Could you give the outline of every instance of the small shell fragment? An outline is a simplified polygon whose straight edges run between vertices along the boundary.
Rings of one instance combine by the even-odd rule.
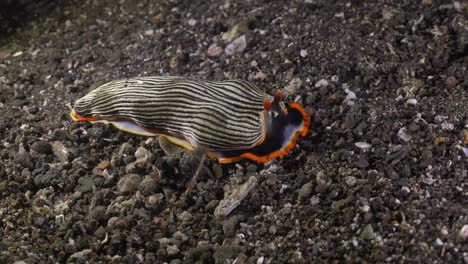
[[[245,183],[237,187],[229,196],[222,200],[216,208],[214,214],[216,218],[221,219],[227,216],[236,208],[237,208],[250,191],[256,187],[257,183],[257,179],[255,176],[251,176]]]

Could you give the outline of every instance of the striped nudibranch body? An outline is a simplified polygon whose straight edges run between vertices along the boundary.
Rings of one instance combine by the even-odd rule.
[[[70,104],[71,114],[73,120],[111,123],[120,129],[136,134],[148,136],[163,135],[172,142],[189,149],[199,148],[205,150],[211,157],[216,158],[221,162],[231,162],[243,158],[250,158],[261,162],[268,158],[257,159],[245,155],[248,151],[258,147],[271,140],[274,133],[271,129],[288,129],[286,135],[278,140],[283,141],[280,147],[290,147],[291,140],[295,142],[298,134],[306,135],[308,124],[308,117],[300,106],[297,112],[293,109],[293,114],[279,114],[266,110],[265,102],[277,102],[273,105],[276,110],[286,107],[271,95],[265,93],[250,83],[240,80],[216,81],[203,81],[179,77],[137,77],[122,80],[112,81],[97,88],[75,102]],[[261,149],[267,156],[278,152],[278,156],[286,154],[267,149]],[[292,125],[288,123],[291,118],[296,119]]]

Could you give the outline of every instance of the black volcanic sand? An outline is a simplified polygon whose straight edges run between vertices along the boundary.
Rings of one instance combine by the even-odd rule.
[[[84,0],[57,6],[0,42],[0,263],[23,261],[27,263],[163,263],[308,263],[312,262],[405,263],[468,263],[468,124],[467,90],[468,84],[468,2],[427,0],[403,1],[243,1],[138,1],[101,1]],[[186,203],[174,205],[183,194],[197,164],[199,154],[187,152],[169,156],[161,149],[157,139],[134,136],[105,125],[71,122],[66,105],[99,85],[114,79],[145,75],[178,75],[210,80],[247,79],[271,94],[275,89],[286,87],[288,102],[298,100],[312,116],[311,130],[286,157],[265,165],[246,161],[223,166],[210,159]],[[241,186],[251,176],[257,177],[257,185],[233,212],[222,220],[214,216],[214,210],[231,189]],[[223,50],[233,39],[244,34],[248,43],[244,51],[228,56]]]

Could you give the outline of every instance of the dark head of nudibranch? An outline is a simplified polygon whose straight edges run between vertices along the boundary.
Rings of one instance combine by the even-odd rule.
[[[245,158],[264,163],[272,158],[285,156],[294,146],[299,136],[306,136],[310,122],[310,118],[299,104],[293,103],[285,105],[281,91],[277,91],[273,97],[247,82],[240,80],[218,81],[203,81],[180,77],[155,77],[141,77],[112,81],[101,86],[69,105],[71,118],[76,121],[102,122],[112,124],[120,130],[144,136],[164,136],[171,142],[190,150],[201,149],[221,163],[233,162]]]
[[[276,90],[273,102],[266,100],[263,101],[264,109],[262,115],[265,131],[262,140],[255,146],[248,149],[244,149],[224,151],[215,151],[209,154],[213,157],[217,158],[220,163],[225,163],[234,162],[244,158],[253,160],[259,163],[263,163],[277,157],[282,157],[289,153],[292,148],[294,147],[299,136],[306,137],[310,123],[310,118],[301,105],[295,102],[290,104],[286,107],[283,100],[283,96],[281,90]]]

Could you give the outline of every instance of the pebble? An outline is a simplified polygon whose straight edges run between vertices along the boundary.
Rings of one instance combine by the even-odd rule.
[[[411,140],[411,136],[407,133],[407,128],[405,127],[402,128],[401,127],[397,134],[399,138],[405,142],[409,142]]]
[[[210,45],[207,51],[207,55],[211,57],[214,57],[219,55],[223,52],[223,48],[216,45],[217,44],[213,44],[211,45]]]
[[[367,224],[362,231],[360,235],[360,239],[361,238],[365,240],[371,240],[375,238],[376,237],[376,233],[375,235],[373,228],[371,224]]]
[[[176,231],[173,235],[174,238],[180,241],[184,241],[184,242],[188,240],[188,239],[187,235],[186,235],[180,231]]]
[[[464,225],[461,229],[459,233],[459,237],[463,240],[466,241],[468,238],[468,225]]]
[[[249,32],[248,26],[248,22],[245,20],[243,21],[238,22],[240,23],[235,24],[226,32],[222,35],[222,39],[229,43],[231,42],[240,36],[248,32]]]
[[[164,195],[161,193],[156,193],[158,194],[151,195],[147,198],[147,202],[145,204],[147,208],[154,208],[159,205],[164,198]]]
[[[408,194],[411,192],[410,188],[406,186],[402,186],[402,188],[401,189],[403,193],[407,195]]]
[[[247,41],[245,35],[243,35],[236,39],[228,45],[227,45],[225,49],[225,53],[230,56],[235,54],[239,54],[243,52],[246,49],[247,45]]]
[[[329,85],[328,81],[326,79],[322,79],[320,80],[315,83],[315,87],[318,88],[325,86],[325,87]]]
[[[250,191],[255,188],[257,184],[257,180],[256,176],[251,176],[244,184],[234,187],[231,192],[227,196],[225,193],[225,198],[221,201],[215,210],[214,214],[216,218],[223,218],[230,214],[235,208],[237,208]]]
[[[296,94],[298,89],[300,89],[303,83],[301,79],[299,78],[293,78],[285,88],[285,89],[288,93],[289,94]]]
[[[177,254],[177,252],[178,254],[180,250],[179,249],[177,246],[178,245],[169,245],[168,247],[167,245],[166,251],[169,256],[173,256]]]
[[[34,150],[39,153],[46,154],[52,154],[52,147],[48,142],[44,141],[38,141],[34,143],[33,143],[31,147]]]
[[[417,105],[418,101],[416,99],[412,98],[411,98],[407,100],[405,104],[406,107],[413,107]]]
[[[326,184],[328,182],[329,178],[322,169],[321,171],[318,172],[316,176],[316,183],[319,184]]]
[[[155,192],[157,188],[159,180],[159,179],[160,178],[155,175],[146,175],[138,187],[138,189],[141,193],[142,195],[147,196]]]
[[[266,79],[268,75],[260,71],[256,73],[254,77],[254,79],[261,80],[262,80],[262,81]]]
[[[25,149],[23,146],[20,146],[16,156],[16,160],[22,167],[31,168],[34,166],[34,165],[29,154]]]
[[[208,202],[205,207],[205,211],[209,213],[213,213],[215,209],[218,205],[220,201],[218,200],[212,200]]]
[[[80,191],[78,192],[85,193],[92,192],[93,190],[93,184],[94,184],[93,180],[89,177],[82,177],[78,179],[78,185],[75,189],[75,191]]]
[[[196,20],[192,18],[191,17],[188,21],[188,25],[193,27],[194,26],[197,24],[197,20]]]
[[[142,181],[140,175],[136,174],[128,174],[121,177],[117,184],[117,188],[120,194],[129,194],[133,193],[137,191],[139,186]]]
[[[104,206],[100,206],[100,205],[95,207],[89,212],[88,217],[90,219],[92,219],[99,223],[105,223],[107,220],[106,207]]]
[[[361,156],[358,160],[354,162],[355,166],[359,168],[367,168],[369,165],[369,163],[366,158]]]
[[[356,185],[357,181],[356,177],[352,176],[347,176],[346,178],[345,176],[345,181],[348,186],[350,187],[354,187]]]
[[[464,129],[460,132],[460,136],[462,137],[462,142],[464,145],[468,145],[468,129]]]
[[[239,221],[239,219],[237,216],[233,216],[223,222],[223,231],[226,236],[231,237],[235,234],[235,229]]]
[[[61,162],[65,162],[68,161],[69,155],[69,153],[66,147],[59,141],[55,141],[52,146],[52,149],[55,155]]]
[[[217,163],[216,162],[213,166],[213,172],[214,176],[218,179],[222,177],[223,175],[223,170],[221,165]]]
[[[308,54],[306,50],[302,49],[301,51],[300,49],[300,56],[304,58],[308,56]]]
[[[364,150],[371,148],[372,146],[372,145],[366,142],[356,142],[354,145],[359,148],[362,149],[366,149]]]
[[[309,183],[304,184],[299,191],[299,192],[298,196],[301,201],[306,199],[309,198],[312,193],[313,187],[312,183],[309,182]]]

